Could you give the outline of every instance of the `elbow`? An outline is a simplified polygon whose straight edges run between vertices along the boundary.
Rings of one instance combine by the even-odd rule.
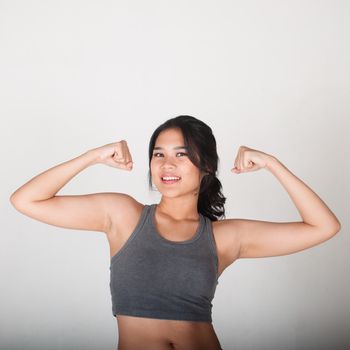
[[[14,205],[15,201],[15,198],[14,193],[10,196],[9,200],[12,205]]]
[[[339,220],[337,219],[336,219],[335,223],[330,227],[328,231],[329,231],[331,237],[337,234],[341,229],[341,224]]]
[[[341,224],[337,219],[328,225],[320,226],[315,230],[327,240],[331,238],[337,234],[341,229]]]
[[[337,220],[335,230],[335,234],[338,233],[341,229],[341,224],[339,220]]]
[[[9,200],[13,207],[17,209],[18,210],[19,205],[20,201],[19,200],[14,193],[10,196]]]
[[[9,199],[10,202],[15,209],[17,205],[16,203],[16,200],[14,194],[12,194]]]

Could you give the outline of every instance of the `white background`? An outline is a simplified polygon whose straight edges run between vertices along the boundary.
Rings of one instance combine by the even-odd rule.
[[[145,204],[159,201],[159,194],[149,192],[147,182],[149,137],[159,124],[174,116],[188,114],[203,120],[214,130],[220,159],[219,175],[227,201],[226,209],[227,219],[236,217],[272,221],[300,221],[300,216],[288,195],[274,176],[266,170],[238,175],[230,172],[239,146],[245,145],[274,155],[318,194],[342,222],[342,230],[332,239],[311,249],[281,257],[239,260],[227,269],[220,278],[213,304],[213,324],[223,348],[240,350],[343,349],[350,346],[348,199],[349,195],[348,137],[349,129],[350,86],[349,82],[350,6],[348,1],[168,1],[164,0],[92,1],[28,1],[0,0],[1,196],[0,274],[1,278],[0,317],[0,349],[115,349],[118,337],[115,319],[112,314],[109,286],[109,246],[103,233],[64,229],[36,221],[16,211],[9,201],[10,194],[31,178],[47,169],[77,156],[90,149],[123,139],[127,140],[135,162],[133,172],[128,172],[101,165],[89,167],[72,179],[58,194],[80,194],[111,191],[128,193]]]

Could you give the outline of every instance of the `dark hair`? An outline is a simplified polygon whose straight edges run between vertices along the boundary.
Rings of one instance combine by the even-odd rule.
[[[197,207],[198,212],[207,217],[212,221],[217,221],[218,218],[225,217],[225,211],[224,204],[226,200],[221,191],[222,187],[221,183],[216,175],[218,166],[219,159],[216,148],[216,141],[211,128],[206,124],[200,120],[194,117],[186,115],[180,115],[166,121],[157,128],[153,133],[150,139],[149,146],[149,186],[152,190],[152,182],[150,165],[156,140],[159,134],[166,129],[175,128],[179,128],[182,132],[185,144],[188,149],[188,155],[193,164],[201,170],[207,173],[201,181]]]

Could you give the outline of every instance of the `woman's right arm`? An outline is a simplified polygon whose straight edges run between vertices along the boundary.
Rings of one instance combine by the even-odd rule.
[[[111,209],[113,205],[113,215],[118,215],[119,209],[121,210],[130,204],[135,201],[131,196],[121,193],[97,193],[82,195],[63,195],[57,196],[56,193],[77,174],[88,167],[96,164],[101,163],[114,167],[127,170],[132,170],[132,159],[125,140],[119,142],[113,143],[94,149],[90,150],[75,158],[53,167],[36,176],[20,187],[11,195],[10,200],[13,206],[20,212],[32,218],[51,225],[67,228],[83,230],[107,232],[111,225]]]

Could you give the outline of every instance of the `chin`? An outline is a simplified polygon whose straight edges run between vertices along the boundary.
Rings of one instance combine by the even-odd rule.
[[[181,191],[178,189],[165,189],[163,188],[159,189],[158,187],[158,191],[162,196],[170,198],[174,198],[184,196],[195,195],[196,191],[197,192],[199,191],[197,189],[186,191]]]
[[[160,190],[158,188],[159,193],[163,196],[170,197],[177,197],[181,195],[182,193],[178,191],[174,190],[168,190],[164,189]]]

